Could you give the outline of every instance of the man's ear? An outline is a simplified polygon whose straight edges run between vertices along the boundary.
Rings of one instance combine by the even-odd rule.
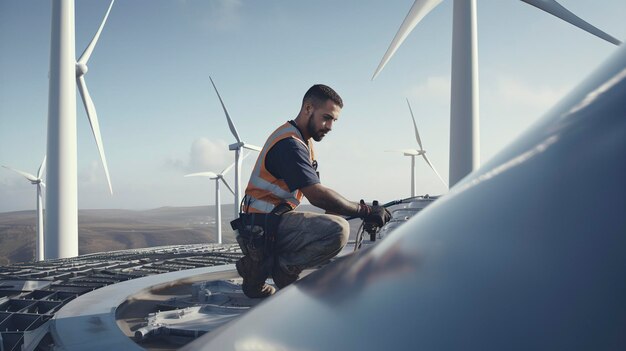
[[[309,101],[305,101],[307,102],[304,102],[304,106],[303,107],[306,114],[308,115],[312,113],[314,109],[313,103]]]

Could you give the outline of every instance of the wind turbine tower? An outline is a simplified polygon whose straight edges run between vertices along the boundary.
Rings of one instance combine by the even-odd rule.
[[[37,261],[41,261],[45,259],[44,254],[44,232],[43,211],[42,190],[42,186],[45,187],[45,183],[43,181],[43,175],[46,164],[46,156],[45,156],[39,168],[36,176],[32,175],[32,174],[5,166],[2,166],[23,176],[33,184],[37,186],[36,210],[37,214],[37,229],[36,248],[35,257]]]
[[[220,183],[221,180],[233,195],[235,194],[234,190],[231,188],[224,178],[224,175],[234,167],[236,163],[233,163],[218,174],[211,172],[203,172],[188,174],[184,177],[201,176],[208,177],[212,180],[215,180],[215,204],[216,210],[215,214],[216,228],[218,239],[218,243],[222,245],[222,236],[221,213]],[[242,160],[246,158],[249,154],[249,153],[243,157]]]
[[[411,157],[411,197],[416,197],[416,185],[415,168],[416,162],[415,160],[416,156],[421,156],[424,160],[437,176],[438,178],[447,189],[449,187],[435,168],[430,160],[426,154],[426,150],[424,150],[412,109],[409,101],[407,97],[407,103],[412,119],[416,139],[419,149],[411,149],[389,150],[391,151],[400,152],[407,156]]]
[[[96,34],[77,62],[75,58],[75,25],[74,0],[52,0],[51,40],[48,118],[47,145],[48,164],[47,179],[45,247],[44,252],[47,259],[72,257],[78,255],[77,176],[76,90],[77,83],[85,107],[104,167],[111,194],[112,189],[95,109],[83,77],[87,70],[87,63],[112,7],[114,0],[110,4],[105,16]]]
[[[449,182],[451,187],[478,167],[480,163],[479,116],[478,60],[477,39],[477,21],[476,0],[454,0],[453,9],[453,22],[451,76],[450,131],[450,149]],[[410,10],[373,75],[372,80],[378,75],[416,25],[443,0],[415,0]],[[581,19],[554,0],[522,0],[600,38],[617,45],[621,44],[620,41]]]
[[[239,217],[239,209],[242,196],[241,185],[241,179],[242,157],[241,158],[242,149],[247,149],[259,152],[261,151],[261,147],[246,143],[242,141],[237,130],[217,89],[211,77],[209,77],[220,102],[226,117],[229,128],[236,140],[236,143],[229,145],[229,149],[235,151],[235,178],[234,201],[234,218]]]

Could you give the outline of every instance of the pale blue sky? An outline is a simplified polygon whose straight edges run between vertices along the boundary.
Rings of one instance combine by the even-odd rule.
[[[86,80],[98,113],[114,194],[110,197],[98,155],[80,99],[78,107],[78,132],[79,208],[116,208],[145,209],[163,206],[190,206],[214,204],[213,183],[201,178],[182,178],[185,173],[210,170],[219,172],[234,160],[226,145],[234,141],[207,76],[212,75],[244,140],[260,146],[274,128],[297,114],[303,93],[314,83],[329,84],[341,94],[346,105],[333,131],[316,147],[323,182],[350,199],[387,200],[409,196],[410,159],[384,150],[417,147],[405,98],[410,98],[426,151],[441,174],[448,179],[449,95],[452,1],[446,0],[419,24],[374,83],[369,80],[410,7],[413,0],[322,1],[182,0],[177,1],[117,0],[90,61]],[[610,55],[616,47],[517,0],[478,0],[481,154],[484,163],[532,123]],[[35,173],[45,153],[51,3],[42,0],[0,1],[0,164]],[[619,39],[626,40],[626,1],[560,0],[565,7]],[[0,212],[35,209],[35,188],[24,179],[0,167]],[[94,34],[108,6],[108,0],[78,0],[76,6],[76,55],[80,54]],[[424,163],[417,162],[418,193],[440,194],[445,190]],[[244,185],[255,156],[244,161]],[[222,192],[223,203],[232,202],[232,195]]]

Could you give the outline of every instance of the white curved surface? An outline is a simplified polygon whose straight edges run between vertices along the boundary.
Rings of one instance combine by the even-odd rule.
[[[160,285],[165,285],[184,280],[210,280],[210,274],[235,272],[235,264],[225,265],[179,271],[155,275],[126,281],[104,287],[83,295],[70,302],[56,313],[52,321],[51,331],[57,350],[87,350],[94,351],[103,350],[107,351],[116,350],[144,350],[120,330],[116,322],[116,309],[130,297]]]

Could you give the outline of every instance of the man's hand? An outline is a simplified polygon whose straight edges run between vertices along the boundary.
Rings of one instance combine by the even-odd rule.
[[[361,199],[359,212],[361,216],[366,224],[372,224],[380,228],[386,223],[390,221],[391,217],[390,213],[387,209],[382,206],[378,206],[378,201],[374,201],[373,206],[366,205],[364,201]]]

